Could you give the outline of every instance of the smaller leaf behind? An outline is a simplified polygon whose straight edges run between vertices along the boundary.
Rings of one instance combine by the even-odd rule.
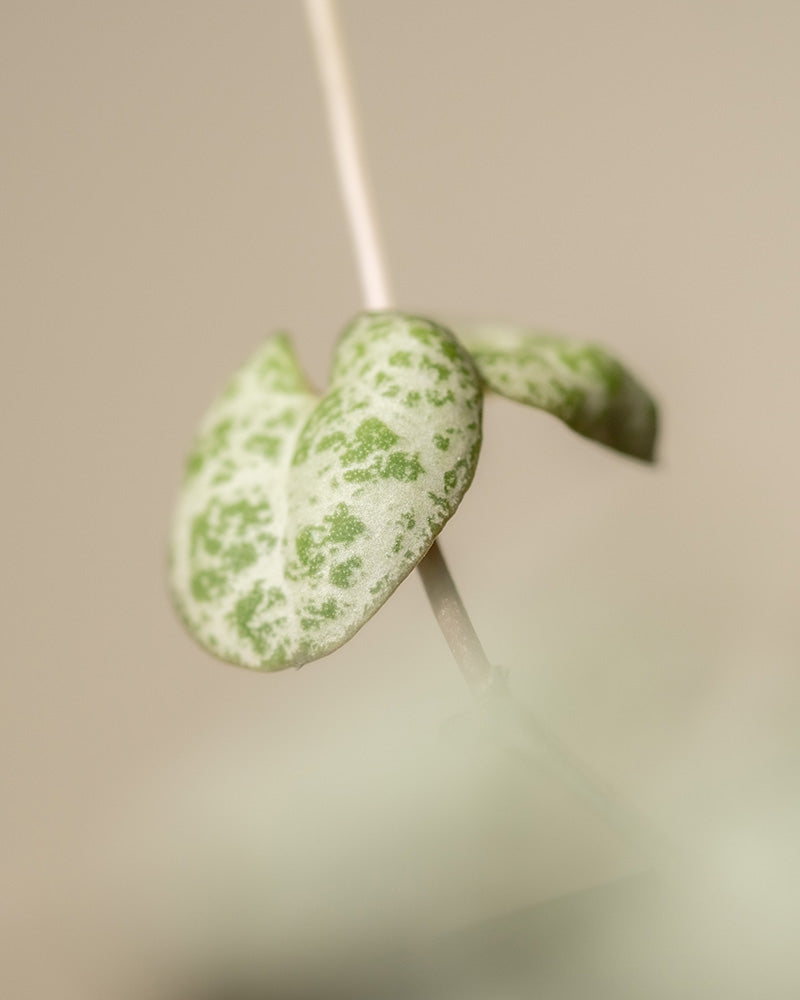
[[[541,409],[557,417],[581,435],[627,455],[649,462],[653,462],[658,428],[657,406],[651,396],[626,368],[601,347],[503,323],[485,323],[473,325],[454,325],[455,330],[471,355],[483,382],[491,390],[512,400]]]

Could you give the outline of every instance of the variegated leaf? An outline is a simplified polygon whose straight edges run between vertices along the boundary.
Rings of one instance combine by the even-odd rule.
[[[639,459],[653,462],[657,430],[657,409],[651,396],[633,376],[603,348],[587,343],[535,332],[525,328],[503,323],[487,323],[455,328],[471,355],[482,379],[488,388],[511,399],[546,411],[558,417],[579,434]]]
[[[416,565],[458,505],[473,478],[481,443],[481,383],[468,355],[450,332],[430,321],[395,313],[366,313],[354,320],[337,346],[329,390],[319,399],[306,384],[286,335],[272,336],[237,374],[206,415],[193,448],[175,514],[171,546],[171,584],[176,604],[191,632],[212,653],[235,664],[267,671],[299,666],[339,647],[361,627]]]

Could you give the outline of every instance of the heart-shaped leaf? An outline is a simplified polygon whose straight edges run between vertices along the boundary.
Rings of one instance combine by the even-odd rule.
[[[601,347],[536,332],[510,324],[488,323],[456,328],[487,387],[508,398],[546,411],[558,417],[579,434],[626,454],[647,461],[653,461],[657,431],[657,409],[651,396],[623,366]]]
[[[423,556],[459,503],[474,476],[481,440],[482,388],[470,357],[450,332],[429,320],[392,313],[366,313],[356,319],[343,334],[336,351],[329,389],[320,400],[308,387],[285,334],[271,337],[236,375],[205,416],[190,457],[174,520],[171,550],[171,584],[178,610],[197,639],[218,657],[252,669],[273,670],[302,665],[340,647],[380,607]]]

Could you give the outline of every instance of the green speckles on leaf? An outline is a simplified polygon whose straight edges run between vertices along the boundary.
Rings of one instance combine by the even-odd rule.
[[[353,442],[341,453],[341,460],[343,465],[352,465],[365,460],[377,451],[386,451],[392,448],[398,440],[398,436],[378,418],[372,417],[361,422],[356,429]]]
[[[300,625],[303,631],[307,632],[316,630],[323,626],[327,620],[329,622],[337,618],[339,611],[339,606],[336,600],[332,598],[329,598],[317,605],[313,603],[309,604],[306,609],[307,613],[300,618]]]
[[[335,448],[337,449],[345,446],[347,442],[347,437],[342,431],[336,431],[321,438],[316,445],[316,449],[317,453],[328,451]]]
[[[453,403],[455,400],[452,390],[449,390],[445,392],[429,389],[426,393],[426,398],[429,403],[438,408],[442,407],[448,403]]]
[[[181,615],[207,649],[232,662],[266,671],[301,665],[339,647],[375,612],[413,567],[457,507],[472,478],[479,451],[482,391],[473,363],[449,331],[428,320],[389,312],[360,315],[343,333],[335,354],[330,386],[321,399],[312,395],[283,334],[268,341],[231,381],[202,424],[176,514],[171,559],[172,588]]]
[[[304,376],[296,361],[288,334],[280,333],[273,337],[270,342],[272,350],[264,351],[254,367],[255,371],[264,391],[275,394],[295,394],[308,392],[308,386]]]
[[[186,467],[186,477],[191,477],[200,472],[207,460],[212,459],[221,453],[227,447],[233,424],[232,419],[223,419],[212,426],[206,433],[199,437],[187,460]]]
[[[581,435],[626,454],[647,461],[653,461],[657,431],[657,413],[655,403],[640,383],[615,359],[600,347],[543,334],[506,324],[486,324],[463,330],[464,339],[482,379],[488,388],[509,398],[553,414]]]
[[[332,599],[327,599],[320,607],[318,612],[321,617],[329,620],[335,618],[339,612],[338,603]]]
[[[392,589],[392,576],[390,573],[386,573],[368,589],[371,596],[379,596],[385,594]]]
[[[263,585],[259,580],[245,596],[236,601],[233,611],[232,618],[239,635],[249,641],[253,641],[253,633],[250,626],[255,614],[263,600]]]
[[[286,604],[287,602],[287,598],[285,592],[279,587],[273,586],[268,589],[266,596],[266,601],[265,606],[268,611]]]
[[[279,669],[286,664],[286,649],[284,643],[276,640],[286,619],[278,614],[274,614],[275,610],[286,603],[286,598],[280,588],[274,587],[265,588],[263,581],[257,581],[247,593],[236,600],[231,611],[227,617],[228,622],[232,625],[238,638],[260,658],[267,658],[273,669]]]
[[[334,546],[349,546],[367,531],[364,522],[352,515],[347,505],[340,502],[331,514],[325,516],[321,524],[309,524],[300,529],[296,537],[295,544],[296,555],[299,566],[296,573],[297,578],[314,578],[320,575]],[[350,563],[350,573],[356,568],[356,563]]]
[[[232,572],[237,573],[256,562],[257,558],[257,552],[255,546],[248,542],[243,542],[232,546],[225,551],[224,556],[225,561]]]
[[[195,554],[200,546],[210,555],[218,553],[227,539],[235,538],[243,539],[254,529],[270,524],[272,520],[271,504],[266,500],[254,501],[243,498],[227,504],[214,496],[204,510],[193,518],[191,533],[191,550]]]
[[[252,434],[244,443],[245,449],[263,457],[270,461],[276,459],[279,455],[282,443],[282,439],[275,434]]]
[[[381,475],[385,478],[389,478],[404,482],[415,482],[425,471],[421,464],[417,455],[412,455],[406,452],[396,451],[389,455],[384,465]]]
[[[352,469],[348,470],[343,474],[343,478],[346,483],[351,484],[363,483],[364,484],[374,481],[378,475],[377,467],[368,467],[370,468]]]
[[[300,531],[295,542],[297,558],[302,566],[304,575],[313,577],[319,573],[325,562],[325,553],[323,549],[323,543],[320,539],[319,529],[312,526],[307,526]]]
[[[353,515],[346,504],[340,502],[332,514],[324,519],[329,528],[327,537],[330,542],[350,544],[366,531],[365,523]]]
[[[397,519],[395,523],[398,532],[395,536],[392,546],[392,553],[399,554],[405,550],[408,552],[407,545],[407,540],[409,533],[413,532],[417,524],[416,516],[412,510],[401,514]],[[405,554],[404,558],[410,557]]]
[[[288,407],[275,413],[271,413],[263,419],[263,428],[273,431],[279,431],[284,433],[296,427],[299,421],[300,415],[305,410],[305,406],[300,406]]]
[[[339,431],[339,425],[344,414],[342,392],[332,389],[327,395],[320,400],[302,429],[296,445],[292,462],[293,466],[299,466],[306,462],[311,453],[317,436],[322,428],[329,429],[325,435],[327,437]]]
[[[329,575],[329,580],[335,587],[342,588],[349,588],[353,586],[355,581],[354,576],[356,570],[361,568],[363,564],[361,558],[355,556],[336,564],[331,569]]]
[[[193,556],[202,547],[208,555],[214,555],[222,549],[222,543],[217,534],[211,527],[211,514],[215,505],[213,501],[202,514],[196,515],[191,525],[190,540],[190,550]]]
[[[269,501],[252,502],[245,498],[222,508],[223,517],[232,519],[236,524],[236,531],[241,536],[248,532],[249,528],[259,526],[263,524],[269,524],[272,520],[271,506]]]
[[[232,479],[236,472],[236,467],[234,463],[224,458],[218,465],[218,470],[214,475],[211,481],[212,485],[220,485],[228,482]]]
[[[387,456],[381,456],[374,460],[370,466],[345,471],[343,475],[344,481],[350,483],[363,483],[374,482],[380,479],[392,479],[403,482],[415,482],[425,471],[420,463],[418,456],[396,450]]]
[[[448,501],[446,497],[430,491],[428,494],[429,499],[434,508],[436,508],[441,512],[445,512],[448,508]]]
[[[434,361],[425,354],[421,360],[421,366],[431,372],[434,376],[437,383],[447,381],[451,372],[451,366]]]
[[[188,479],[200,472],[205,461],[205,455],[201,449],[194,449],[186,459],[185,474]]]
[[[459,363],[459,354],[461,347],[457,342],[452,340],[440,339],[437,344],[438,349],[441,354],[451,362]]]
[[[428,321],[420,322],[412,320],[409,326],[408,331],[409,335],[427,347],[434,347],[438,346],[435,329]]]
[[[190,580],[191,594],[197,602],[205,603],[214,600],[223,594],[227,586],[227,574],[211,569],[206,569],[194,573]]]

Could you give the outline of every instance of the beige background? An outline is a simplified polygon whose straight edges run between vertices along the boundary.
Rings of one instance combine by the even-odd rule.
[[[342,6],[397,303],[427,314],[509,318],[598,340],[617,352],[651,386],[663,405],[662,461],[653,472],[586,443],[547,418],[495,399],[486,408],[484,454],[474,486],[442,538],[443,546],[490,655],[513,671],[514,687],[584,758],[669,829],[702,841],[754,830],[788,787],[798,748],[798,347],[800,224],[800,5],[790,0],[577,0],[347,0]],[[0,6],[3,137],[3,560],[1,934],[10,951],[15,996],[36,995],[49,974],[66,996],[74,962],[64,928],[102,925],[102,906],[82,896],[87,885],[107,886],[105,851],[125,815],[158,829],[143,803],[168,769],[260,732],[279,767],[303,741],[322,742],[366,717],[434,702],[443,719],[464,702],[461,686],[414,575],[350,645],[298,673],[256,676],[213,662],[184,635],[164,595],[164,544],[169,512],[194,424],[213,393],[265,333],[279,326],[292,329],[310,375],[322,385],[337,332],[360,305],[354,268],[332,170],[318,90],[299,2],[4,2]],[[552,849],[525,870],[526,899],[545,898],[623,871],[629,860],[574,806],[543,794]],[[486,909],[504,909],[501,889]]]

